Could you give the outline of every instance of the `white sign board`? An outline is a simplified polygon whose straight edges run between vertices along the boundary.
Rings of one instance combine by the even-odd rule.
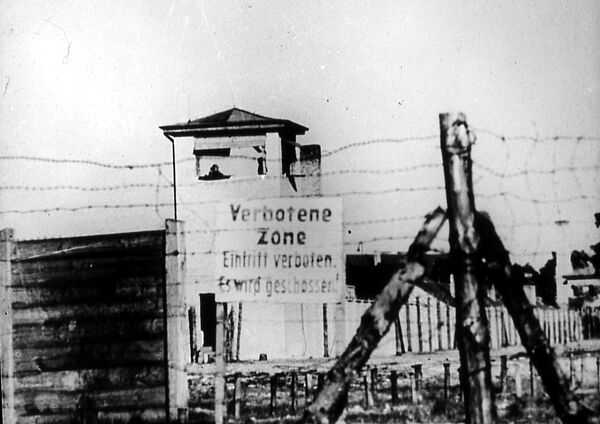
[[[343,239],[342,228],[342,204],[340,198],[272,198],[260,200],[233,200],[219,204],[217,208],[217,229],[213,251],[216,256],[216,301],[221,302],[235,301],[324,303],[339,301],[342,285],[341,276]]]

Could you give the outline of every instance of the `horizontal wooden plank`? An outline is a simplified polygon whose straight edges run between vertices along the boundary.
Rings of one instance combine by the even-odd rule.
[[[73,370],[52,372],[46,372],[38,374],[21,376],[15,379],[15,393],[46,391],[73,391],[78,392],[96,390],[108,390],[155,387],[165,385],[166,370],[164,364],[150,366],[134,365],[126,367],[119,367],[96,369]]]
[[[158,408],[165,406],[165,387],[154,387],[152,388],[142,388],[93,392],[81,392],[35,391],[15,394],[15,407],[17,415],[24,414],[31,415],[45,413],[68,413],[77,411],[77,404],[84,393],[92,399],[97,411],[110,412],[129,411],[133,409]]]
[[[164,336],[164,321],[163,317],[146,319],[140,319],[134,316],[134,319],[111,319],[103,320],[95,318],[85,321],[72,320],[67,322],[55,323],[54,325],[34,324],[27,326],[16,326],[13,333],[14,349],[51,347],[75,343],[92,342],[111,343],[117,341],[153,339]]]
[[[71,284],[55,285],[51,286],[17,287],[12,287],[12,309],[23,309],[42,306],[71,305],[81,303],[93,302],[103,298],[112,303],[128,302],[138,299],[163,298],[163,278],[158,276],[149,276],[145,278],[133,277],[121,280],[103,281],[96,284],[88,284],[84,286]]]
[[[17,375],[23,375],[28,372],[35,373],[50,371],[75,370],[93,368],[101,368],[136,364],[141,365],[154,365],[164,361],[164,341],[161,337],[155,340],[115,342],[108,345],[103,343],[75,343],[71,345],[52,348],[31,348],[15,350],[14,359],[14,370]]]
[[[98,413],[98,417],[97,424],[129,424],[134,417],[139,417],[143,423],[150,424],[159,423],[164,424],[166,421],[166,407],[161,408],[131,408],[131,411],[121,411],[117,412],[109,411],[102,411]],[[71,413],[47,413],[42,415],[38,414],[31,414],[21,415],[18,420],[19,424],[73,424],[77,419],[77,413],[73,412]]]
[[[68,277],[74,275],[78,276],[82,274],[89,279],[97,273],[104,277],[109,276],[120,277],[140,275],[152,275],[164,268],[164,259],[159,255],[153,254],[153,252],[137,252],[140,254],[114,255],[98,258],[77,258],[48,261],[15,262],[11,268],[13,279],[13,284],[23,281],[35,280],[36,275],[49,276],[55,279],[62,276]]]
[[[164,246],[164,231],[149,231],[142,232],[119,234],[98,235],[68,238],[60,238],[40,240],[22,241],[17,241],[15,260],[23,260],[30,258],[50,255],[60,252],[65,255],[71,254],[76,255],[86,252],[90,252],[106,250],[133,250],[144,247],[156,247],[158,250]]]
[[[111,304],[102,300],[85,304],[72,305],[67,308],[60,306],[40,307],[25,309],[17,309],[13,311],[13,326],[33,325],[41,323],[46,324],[68,322],[74,320],[82,320],[93,318],[100,320],[112,319],[118,317],[129,317],[136,316],[149,318],[162,316],[163,300],[159,298],[144,299],[116,304]]]

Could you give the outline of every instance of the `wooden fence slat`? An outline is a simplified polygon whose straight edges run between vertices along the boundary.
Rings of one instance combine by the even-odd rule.
[[[427,300],[427,320],[428,334],[428,338],[429,352],[433,352],[433,337],[432,330],[431,309],[431,299],[428,295]]]
[[[422,326],[421,319],[421,310],[420,299],[418,295],[415,300],[416,304],[416,318],[418,346],[418,352],[423,352]]]

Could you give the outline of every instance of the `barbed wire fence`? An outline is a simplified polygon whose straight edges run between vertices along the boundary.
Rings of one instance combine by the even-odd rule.
[[[550,137],[506,136],[484,129],[475,129],[478,136],[474,157],[475,184],[478,208],[492,213],[501,233],[517,262],[530,262],[540,267],[553,249],[567,255],[577,240],[582,239],[579,248],[587,247],[594,214],[600,207],[600,158],[599,137],[579,136],[554,136]],[[421,217],[409,208],[384,208],[378,206],[390,201],[396,207],[405,200],[410,204],[417,198],[430,203],[443,198],[441,166],[437,150],[437,135],[369,140],[351,143],[322,153],[322,195],[343,197],[345,209],[344,224],[352,232],[346,234],[344,242],[347,248],[361,244],[366,250],[395,251],[405,249]],[[112,214],[124,223],[123,214],[148,216],[152,214],[154,225],[170,216],[172,208],[170,162],[120,164],[69,158],[24,156],[0,156],[0,166],[10,165],[17,170],[32,167],[43,173],[43,166],[78,167],[85,173],[92,167],[109,172],[92,181],[103,180],[108,184],[78,184],[44,178],[44,183],[31,183],[29,174],[0,177],[0,220],[38,221],[50,217],[76,221],[70,213]],[[190,167],[189,178],[178,185],[178,203],[193,219],[188,224],[188,232],[216,232],[222,230],[210,227],[210,219],[198,212],[201,206],[221,202],[220,198],[200,198],[185,192],[204,184],[216,184],[221,190],[257,181],[257,176],[236,177],[215,183],[194,181],[194,174]],[[254,155],[234,155],[229,158],[255,162]],[[177,160],[177,165],[190,166],[195,159],[191,157]],[[281,179],[276,175],[266,175],[263,180]],[[248,196],[249,200],[263,198],[259,196]],[[574,240],[568,247],[564,240]],[[46,234],[33,236],[43,238]]]

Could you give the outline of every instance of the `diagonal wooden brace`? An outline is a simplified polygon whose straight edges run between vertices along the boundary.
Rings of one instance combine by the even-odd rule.
[[[535,366],[550,399],[558,416],[564,424],[584,424],[590,422],[591,412],[569,389],[569,381],[560,366],[556,356],[545,335],[524,292],[522,283],[512,271],[512,266],[509,255],[497,233],[493,224],[489,217],[483,213],[476,213],[475,220],[475,227],[481,238],[479,246],[479,251],[485,263],[489,277],[500,294],[521,338],[522,342]]]
[[[435,211],[428,215],[426,221],[409,249],[406,266],[395,273],[371,306],[362,316],[360,325],[346,349],[327,374],[326,382],[318,393],[314,401],[305,411],[299,423],[334,423],[341,415],[347,402],[348,392],[351,382],[360,372],[381,340],[389,330],[402,305],[407,301],[414,287],[413,283],[422,279],[425,273],[425,268],[423,257],[445,221],[445,213],[439,206]]]

